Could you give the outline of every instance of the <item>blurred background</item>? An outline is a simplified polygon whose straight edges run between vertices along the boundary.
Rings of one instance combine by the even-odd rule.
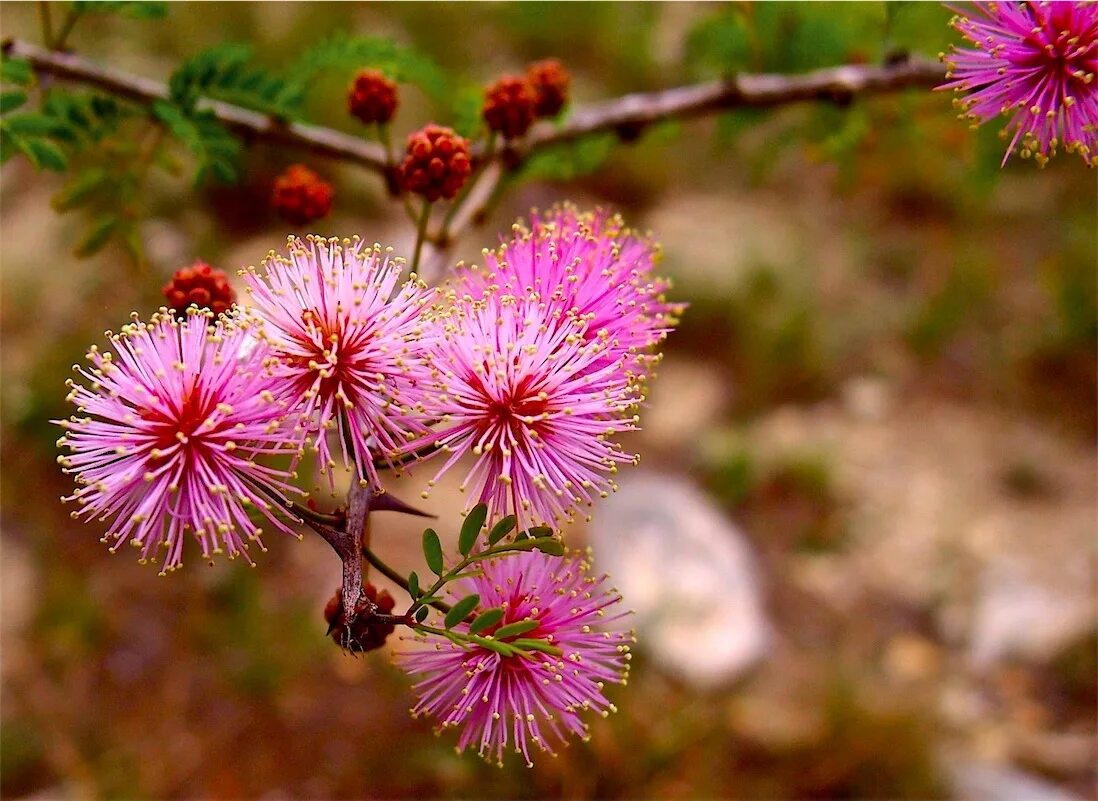
[[[69,366],[131,311],[151,312],[170,273],[200,257],[232,273],[283,244],[288,228],[269,211],[270,182],[287,165],[301,160],[336,185],[335,212],[312,230],[385,242],[409,256],[413,231],[376,176],[356,168],[262,145],[247,148],[238,185],[226,186],[150,169],[130,215],[137,238],[76,258],[94,217],[50,208],[66,178],[35,172],[21,156],[6,162],[2,174],[2,692],[0,790],[5,797],[852,798],[1070,799],[1095,797],[1096,243],[1095,174],[1069,155],[1044,168],[1003,157],[995,123],[973,133],[954,117],[949,94],[916,90],[837,106],[807,105],[658,126],[629,146],[601,137],[535,161],[482,228],[469,230],[452,254],[475,261],[519,215],[564,199],[612,208],[661,240],[674,298],[691,304],[667,350],[632,447],[644,458],[572,542],[589,542],[637,612],[638,646],[629,687],[609,690],[620,712],[592,722],[594,736],[526,769],[517,758],[501,769],[453,752],[454,739],[411,717],[408,683],[383,652],[352,658],[326,640],[322,607],[339,582],[339,563],[319,538],[269,538],[258,567],[192,564],[169,578],[105,550],[96,527],[72,522],[58,498],[71,489],[54,460]],[[163,21],[87,14],[68,41],[81,54],[163,81],[185,56],[226,40],[254,43],[257,62],[277,70],[332,32],[390,36],[441,64],[450,88],[439,95],[404,86],[394,138],[430,120],[460,123],[486,83],[537,58],[559,57],[571,72],[576,104],[718,76],[734,69],[794,71],[947,49],[950,12],[935,4],[568,4],[172,3]],[[344,106],[354,68],[329,70],[311,84],[307,107],[312,121],[362,135]],[[389,514],[374,518],[375,548],[403,570],[420,567],[417,521]],[[40,41],[34,4],[2,4],[1,34]],[[428,504],[450,530],[461,500],[442,485]],[[421,471],[391,488],[412,499],[428,476]]]

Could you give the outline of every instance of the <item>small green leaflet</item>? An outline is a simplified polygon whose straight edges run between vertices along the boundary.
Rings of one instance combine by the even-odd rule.
[[[467,596],[456,602],[446,614],[444,620],[444,624],[447,629],[450,629],[465,619],[476,607],[480,601],[479,595],[474,593]]]
[[[408,592],[413,599],[419,598],[420,593],[419,578],[417,572],[413,571],[409,574],[408,581]]]
[[[475,634],[479,633],[497,623],[503,618],[504,612],[503,608],[494,608],[486,611],[477,616],[472,622],[469,627],[469,632]]]
[[[422,623],[427,617],[429,613],[428,607],[424,606],[418,609],[415,613],[415,617],[416,621]]]
[[[462,556],[467,556],[472,550],[486,519],[488,507],[484,504],[478,504],[469,512],[464,521],[459,534],[458,547]]]
[[[27,96],[25,92],[21,90],[12,90],[0,92],[0,114],[5,114],[21,106],[26,102]]]
[[[492,634],[498,640],[516,636],[530,631],[538,627],[539,623],[537,620],[521,620],[502,626]]]
[[[438,535],[434,530],[429,528],[424,531],[422,544],[425,559],[429,568],[437,575],[441,576],[444,570],[443,555],[441,544]]]
[[[488,539],[489,545],[494,545],[505,537],[516,527],[517,519],[515,515],[509,515],[496,523],[492,528],[489,534]]]
[[[16,59],[4,57],[0,64],[0,81],[20,86],[27,86],[31,84],[33,77],[33,72],[28,61],[21,59]]]

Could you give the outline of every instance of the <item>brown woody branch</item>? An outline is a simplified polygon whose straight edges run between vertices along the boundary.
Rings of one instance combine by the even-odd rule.
[[[600,132],[615,132],[627,139],[635,137],[647,126],[667,120],[689,118],[742,107],[769,107],[807,101],[851,102],[856,96],[884,93],[911,87],[933,87],[945,79],[942,65],[925,59],[911,59],[885,65],[846,65],[793,75],[769,74],[740,74],[727,79],[632,95],[578,107],[564,124],[541,123],[521,142],[492,156],[506,161],[507,168],[514,169],[536,151]],[[203,104],[224,123],[247,139],[267,141],[350,162],[384,173],[387,164],[382,146],[327,128],[284,121],[224,102],[206,100]],[[149,103],[169,97],[165,84],[99,64],[72,53],[54,52],[16,38],[3,44],[6,55],[28,60],[36,71],[63,79],[90,85],[109,93],[141,103]]]
[[[476,150],[475,156],[489,159],[484,179],[454,211],[450,224],[437,233],[429,259],[438,257],[466,227],[483,220],[495,190],[507,172],[517,170],[531,154],[593,134],[614,132],[625,141],[635,140],[646,127],[664,121],[696,117],[737,108],[762,108],[809,101],[848,103],[859,96],[885,93],[912,87],[934,87],[944,80],[944,68],[937,63],[916,57],[882,65],[845,65],[799,74],[740,74],[726,79],[646,93],[637,93],[576,108],[563,124],[538,123],[523,140],[489,154]],[[212,111],[226,126],[247,141],[262,141],[300,149],[322,156],[354,163],[384,175],[388,166],[383,146],[324,127],[290,122],[224,102],[204,99],[199,107]],[[6,41],[2,47],[8,56],[27,59],[36,71],[64,80],[85,84],[139,103],[149,104],[169,97],[165,84],[102,65],[72,53],[54,52],[19,39]]]
[[[263,141],[301,149],[319,155],[354,163],[383,174],[386,167],[386,157],[381,145],[327,128],[287,121],[225,102],[203,99],[198,106],[213,112],[220,121],[247,141]],[[60,79],[91,86],[113,95],[143,104],[149,104],[169,98],[169,91],[165,84],[100,64],[71,53],[52,51],[15,38],[4,43],[3,50],[8,57],[26,59],[36,71]]]

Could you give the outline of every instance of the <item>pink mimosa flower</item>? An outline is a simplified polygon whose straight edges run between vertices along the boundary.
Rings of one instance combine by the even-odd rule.
[[[284,492],[291,491],[286,472],[255,462],[257,456],[293,452],[283,425],[288,406],[264,364],[267,349],[253,338],[248,321],[235,313],[214,320],[212,313],[191,309],[185,321],[177,321],[170,310],[162,309],[144,324],[136,317],[117,334],[108,335],[114,352],[102,352],[93,345],[87,355],[91,368],[76,368],[91,386],[70,382],[69,400],[78,407],[78,415],[58,423],[67,430],[59,442],[72,452],[58,459],[68,473],[75,474],[79,488],[67,499],[83,506],[73,518],[111,520],[104,542],[113,542],[112,552],[128,541],[141,552],[141,561],[157,561],[164,546],[163,572],[181,567],[183,544],[189,533],[198,541],[206,560],[226,549],[230,559],[240,556],[249,562],[249,540],[261,545],[261,530],[248,515],[251,508],[281,531],[294,533],[274,515],[272,499],[284,503]]]
[[[1012,115],[1003,134],[1011,136],[1004,162],[1016,151],[1024,158],[1033,157],[1042,167],[1060,146],[1067,152],[1077,152],[1088,165],[1093,165],[1098,141],[1098,4],[1087,2],[980,2],[952,8],[958,14],[951,23],[973,46],[941,55],[947,66],[948,82],[941,87],[969,94],[955,103],[975,126],[1003,113]]]
[[[457,289],[480,298],[488,288],[502,295],[526,296],[533,294],[564,315],[583,323],[585,339],[602,341],[608,354],[625,354],[622,368],[643,376],[660,357],[652,351],[673,328],[682,305],[669,303],[664,296],[670,282],[651,274],[661,254],[657,245],[625,228],[621,218],[602,211],[580,213],[572,205],[563,205],[544,215],[533,214],[530,226],[514,225],[513,236],[494,252],[485,252],[486,266],[464,269]]]
[[[455,581],[448,590],[455,599],[477,592],[482,610],[503,607],[503,619],[479,633],[491,637],[505,626],[529,620],[536,624],[528,630],[498,638],[499,642],[510,643],[521,637],[558,650],[559,654],[532,650],[506,656],[476,643],[463,647],[439,637],[432,648],[397,653],[397,663],[419,681],[413,687],[419,698],[412,715],[426,714],[438,719],[441,728],[462,727],[457,749],[474,746],[483,757],[502,763],[503,751],[510,746],[530,764],[532,746],[551,754],[553,743],[572,735],[587,739],[587,727],[579,715],[586,709],[605,715],[616,709],[603,694],[605,682],[626,684],[631,633],[604,629],[629,613],[617,610],[621,595],[605,586],[606,577],[591,577],[585,559],[527,552],[484,561],[480,575]],[[454,631],[468,632],[469,622],[455,625]]]
[[[420,312],[430,295],[415,277],[400,284],[402,260],[392,258],[378,245],[366,246],[360,241],[309,237],[305,241],[290,237],[288,258],[271,252],[263,264],[265,274],[261,276],[252,268],[242,273],[261,325],[260,334],[273,351],[276,375],[300,405],[304,435],[312,434],[320,468],[334,482],[335,460],[330,452],[329,431],[338,434],[344,467],[357,466],[358,475],[377,487],[378,479],[373,457],[389,458],[405,440],[426,430],[410,413],[419,398],[416,344],[420,330]]]
[[[641,392],[622,367],[627,355],[611,351],[601,338],[587,339],[583,322],[555,313],[551,307],[534,299],[501,296],[489,289],[481,299],[451,297],[452,305],[435,309],[434,332],[424,341],[424,358],[432,371],[422,396],[422,413],[437,424],[436,430],[407,446],[410,451],[432,446],[449,456],[429,486],[467,453],[476,459],[461,488],[474,490],[470,504],[487,503],[492,520],[514,511],[522,526],[538,523],[554,524],[573,519],[576,505],[587,504],[616,488],[610,478],[620,463],[635,463],[637,457],[623,452],[612,438],[637,426],[633,411]]]

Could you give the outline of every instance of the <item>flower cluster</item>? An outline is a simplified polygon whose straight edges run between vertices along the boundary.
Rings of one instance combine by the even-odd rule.
[[[977,126],[1003,113],[1012,115],[1003,134],[1011,138],[1003,162],[1015,151],[1043,166],[1062,146],[1065,151],[1078,153],[1089,166],[1094,164],[1098,141],[1098,4],[1086,2],[999,3],[979,2],[958,11],[951,24],[972,44],[971,48],[954,49],[941,57],[946,62],[948,82],[942,86],[968,95],[955,101],[963,117]]]
[[[91,348],[81,382],[69,381],[77,414],[63,422],[61,465],[76,480],[74,517],[106,522],[112,551],[128,542],[166,572],[182,566],[185,541],[193,537],[206,560],[223,551],[251,562],[250,545],[263,549],[261,525],[294,534],[292,525],[305,520],[330,542],[344,561],[344,583],[324,608],[330,636],[351,653],[380,649],[396,626],[408,626],[421,638],[437,638],[434,649],[405,652],[399,660],[417,678],[418,712],[438,717],[443,726],[464,726],[459,744],[498,761],[509,747],[530,758],[571,735],[587,736],[581,712],[614,710],[602,692],[606,682],[625,682],[631,635],[614,629],[620,597],[579,558],[566,555],[555,529],[613,490],[618,467],[638,460],[619,444],[619,435],[638,428],[637,409],[658,356],[653,351],[674,324],[678,307],[663,298],[666,282],[652,275],[659,250],[608,214],[562,207],[521,226],[478,268],[462,268],[443,289],[430,290],[387,249],[354,238],[290,237],[286,249],[241,272],[248,305],[232,305],[225,275],[200,264],[179,272],[165,291],[174,305],[109,335],[111,353]],[[424,555],[438,582],[421,593],[414,572],[405,585],[413,605],[398,615],[394,597],[362,580],[361,555],[375,559],[350,525],[355,498],[383,498],[380,471],[432,457],[441,461],[429,486],[464,459],[468,470],[463,486],[474,499],[459,537],[461,560],[447,570],[437,533],[424,533]],[[355,474],[363,491],[332,512],[293,502],[297,466],[310,452],[334,491],[337,466]],[[429,604],[445,612],[444,629],[428,623]],[[399,501],[370,501],[379,509],[406,510]],[[491,527],[484,548],[476,547],[482,531]]]
[[[463,646],[429,633],[419,635],[428,647],[398,653],[398,663],[412,675],[421,677],[413,687],[420,698],[412,713],[437,717],[442,728],[463,726],[457,748],[475,747],[481,755],[501,763],[504,750],[511,747],[531,764],[532,747],[553,754],[553,744],[572,734],[586,739],[588,729],[578,713],[589,709],[604,715],[616,710],[603,693],[605,682],[626,684],[632,634],[613,628],[627,614],[616,609],[621,596],[605,586],[606,578],[590,576],[590,564],[581,558],[548,556],[538,553],[526,553],[484,561],[480,574],[457,581],[449,589],[454,598],[474,592],[483,608],[504,610],[497,623],[481,632],[495,642],[531,642],[548,648],[524,651],[522,655],[505,656],[485,645]],[[456,624],[454,632],[469,632],[469,622]]]
[[[537,118],[554,117],[560,112],[568,100],[570,76],[557,59],[547,59],[529,65],[524,76],[505,75],[486,88],[482,108],[482,117],[489,131],[499,133],[507,140],[516,139],[525,135]]]

